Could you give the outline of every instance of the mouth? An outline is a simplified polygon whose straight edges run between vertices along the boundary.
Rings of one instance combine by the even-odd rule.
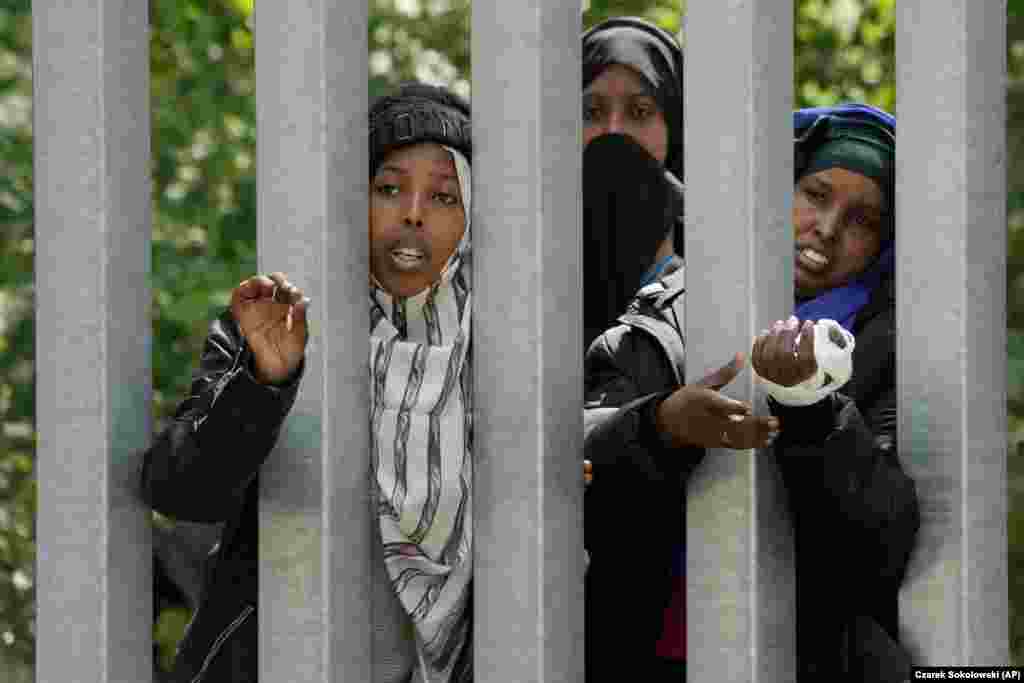
[[[797,260],[800,265],[811,272],[819,273],[824,271],[830,266],[830,259],[822,253],[809,247],[797,248]]]
[[[404,271],[413,271],[419,269],[426,261],[426,255],[422,250],[404,247],[391,250],[391,257],[393,265],[398,269]]]

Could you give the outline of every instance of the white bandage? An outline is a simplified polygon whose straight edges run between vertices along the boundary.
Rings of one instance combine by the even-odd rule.
[[[817,365],[817,371],[812,377],[794,386],[781,386],[754,374],[770,396],[781,404],[788,406],[806,406],[816,403],[845,385],[851,377],[853,369],[852,356],[855,344],[854,336],[843,328],[838,322],[828,319],[819,319],[814,326],[814,353]],[[840,336],[846,344],[841,347],[831,336]],[[799,335],[795,343],[799,345]]]

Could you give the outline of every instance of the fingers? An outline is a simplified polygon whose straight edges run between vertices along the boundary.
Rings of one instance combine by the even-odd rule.
[[[787,320],[775,322],[769,330],[764,330],[755,340],[753,348],[755,370],[759,376],[782,386],[793,386],[814,375],[817,369],[817,365],[814,354],[814,322],[808,319],[801,323],[794,315]]]
[[[303,297],[299,302],[292,307],[291,316],[293,324],[305,325],[308,318],[308,311],[311,301],[308,297]]]
[[[705,402],[705,408],[707,412],[718,417],[727,418],[738,416],[740,417],[752,414],[751,406],[748,403],[730,398],[714,390],[708,389],[706,395]]]
[[[773,416],[749,416],[733,416],[723,423],[722,438],[722,447],[740,450],[747,449],[768,447],[773,443],[779,432],[779,420]]]
[[[708,374],[694,384],[715,390],[719,390],[728,384],[737,376],[744,366],[745,360],[742,352],[738,352],[729,363]]]
[[[286,275],[280,272],[275,272],[268,275],[258,275],[241,282],[235,290],[232,297],[233,302],[238,301],[246,302],[260,300],[270,299],[277,303],[287,305],[296,305],[305,298],[302,290],[288,281]]]
[[[294,305],[300,302],[304,296],[301,290],[289,282],[284,273],[278,272],[273,272],[269,277],[273,282],[275,286],[271,294],[275,302],[283,304]]]
[[[250,278],[240,283],[233,293],[233,303],[243,301],[251,301],[268,298],[273,290],[274,284],[270,278],[264,275],[258,275]]]
[[[593,470],[592,463],[588,460],[583,460],[584,481],[585,485],[589,486],[592,482],[593,478]]]
[[[799,342],[797,352],[798,358],[806,363],[809,360],[814,361],[814,324],[809,320],[805,320],[801,327]]]

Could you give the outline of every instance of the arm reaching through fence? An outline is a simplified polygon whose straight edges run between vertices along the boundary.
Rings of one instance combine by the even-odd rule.
[[[198,369],[193,378],[190,396],[178,406],[173,421],[142,456],[141,494],[146,503],[163,514],[188,521],[208,523],[226,521],[241,504],[243,494],[276,443],[281,425],[295,399],[304,366],[302,353],[308,336],[305,327],[305,311],[309,301],[278,272],[270,277],[255,277],[240,284],[232,295],[232,307],[211,324]],[[284,298],[296,304],[283,304]]]

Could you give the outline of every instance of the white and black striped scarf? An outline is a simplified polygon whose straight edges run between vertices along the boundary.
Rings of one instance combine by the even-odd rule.
[[[392,585],[415,630],[419,665],[416,677],[428,683],[471,681],[471,646],[472,624],[471,583],[473,564],[472,533],[472,380],[470,360],[471,298],[470,236],[471,188],[469,163],[460,152],[445,146],[455,161],[466,219],[465,234],[435,285],[406,300],[393,297],[375,283],[371,288],[370,382],[371,386],[371,462],[378,501],[378,515],[386,567]]]

